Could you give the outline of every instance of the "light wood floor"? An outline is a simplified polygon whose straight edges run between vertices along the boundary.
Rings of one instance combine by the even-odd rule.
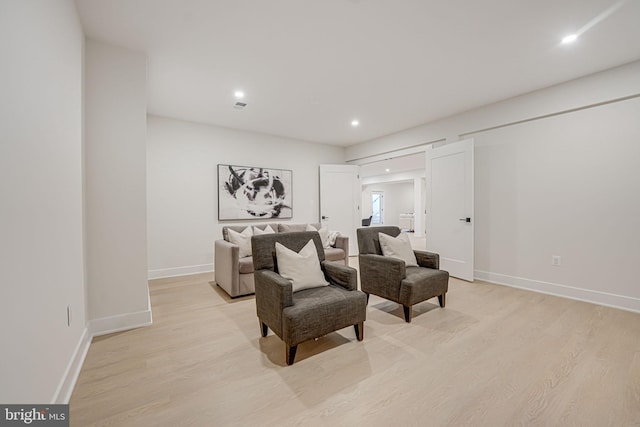
[[[253,296],[230,300],[222,290],[210,284],[211,273],[150,281],[154,326],[95,338],[91,346],[70,403],[71,426],[111,425],[116,426],[453,426],[640,426],[640,314],[479,282],[471,283],[451,279],[446,309],[437,307],[437,298],[415,306],[413,323],[407,325],[397,304],[372,296],[367,311],[364,342],[357,341],[352,327],[300,345],[294,366],[285,366],[283,343],[272,333],[261,339]]]

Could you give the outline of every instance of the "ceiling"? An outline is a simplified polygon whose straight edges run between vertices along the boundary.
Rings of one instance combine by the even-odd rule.
[[[345,146],[387,135],[453,114],[640,59],[640,1],[592,0],[249,0],[75,0],[87,37],[148,54],[148,110],[151,114],[315,142]],[[246,109],[234,109],[234,90],[244,90]],[[581,36],[572,45],[560,45],[561,37],[583,30]],[[357,118],[361,124],[355,128],[349,123]]]

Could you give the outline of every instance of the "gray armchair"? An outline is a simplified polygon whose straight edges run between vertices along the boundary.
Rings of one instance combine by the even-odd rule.
[[[317,232],[289,232],[256,236],[252,237],[252,245],[257,315],[260,322],[262,336],[266,338],[269,328],[286,343],[286,361],[288,365],[293,364],[298,344],[349,326],[354,325],[357,340],[362,341],[364,332],[363,325],[366,318],[366,295],[357,290],[357,271],[350,267],[326,261],[320,237]],[[314,242],[325,278],[330,284],[326,286],[292,292],[291,282],[278,274],[277,263],[275,255],[275,243],[278,242],[292,250],[299,252],[311,238]]]
[[[379,242],[378,233],[383,233],[396,238],[400,233],[399,227],[386,226],[384,227],[357,228],[357,235],[359,251],[359,266],[361,281],[361,289],[366,295],[373,294],[395,302],[403,306],[405,321],[409,323],[412,319],[412,306],[421,302],[437,296],[441,307],[445,308],[445,298],[448,287],[449,272],[439,269],[439,254],[422,251],[414,251],[419,267],[406,267],[404,261],[397,259],[383,256]]]

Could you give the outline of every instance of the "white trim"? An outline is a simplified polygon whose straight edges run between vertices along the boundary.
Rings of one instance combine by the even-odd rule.
[[[171,268],[152,270],[148,270],[148,278],[149,280],[161,278],[174,277],[181,276],[190,275],[208,272],[213,272],[213,263],[211,264],[197,265]]]
[[[640,298],[638,298],[591,290],[578,288],[570,286],[547,282],[517,277],[496,273],[474,270],[474,276],[476,279],[496,284],[562,297],[628,311],[640,313]]]
[[[149,326],[152,324],[152,311],[149,309],[143,311],[112,316],[91,320],[89,329],[92,336],[98,336],[121,331],[128,330],[140,327]]]
[[[51,400],[51,404],[68,404],[70,400],[73,391],[91,343],[92,338],[89,333],[87,328],[85,327],[81,337],[63,375],[57,388]]]

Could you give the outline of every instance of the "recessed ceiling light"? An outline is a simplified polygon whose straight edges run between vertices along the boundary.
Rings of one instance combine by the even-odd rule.
[[[239,91],[239,90],[234,92],[234,96],[238,99],[240,99],[244,98],[245,95],[243,91]]]
[[[562,43],[565,44],[569,44],[575,41],[578,37],[578,35],[576,34],[566,35],[562,40]]]
[[[351,125],[352,127],[356,127],[359,126],[359,121],[357,119],[353,119],[355,120],[352,120]]]
[[[387,168],[386,167],[385,172],[390,172],[390,170],[391,169]]]

